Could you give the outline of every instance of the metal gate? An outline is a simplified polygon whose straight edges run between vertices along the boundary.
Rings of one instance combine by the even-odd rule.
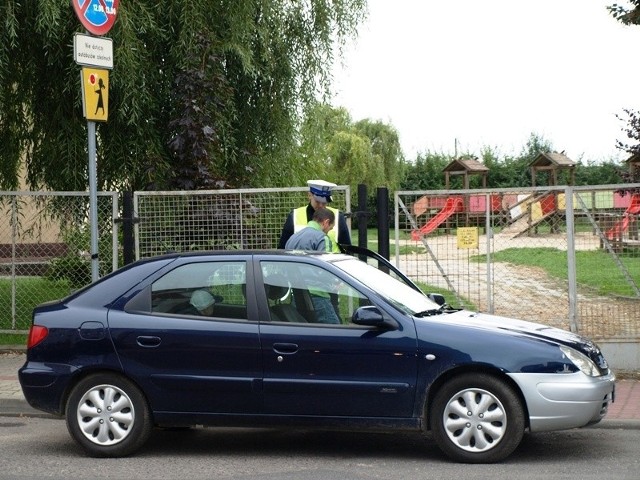
[[[596,338],[640,339],[640,247],[637,224],[640,202],[637,196],[618,193],[623,188],[634,187],[628,184],[592,187],[538,187],[526,189],[463,190],[447,191],[403,191],[395,193],[395,264],[430,290],[444,292],[450,303],[485,312],[515,317],[572,330]]]
[[[287,188],[239,189],[200,191],[142,192],[134,193],[134,208],[138,221],[135,228],[136,259],[173,251],[276,248],[285,219],[291,210],[308,203],[307,195],[308,187]],[[350,187],[339,186],[333,189],[332,205],[343,211],[350,211]]]

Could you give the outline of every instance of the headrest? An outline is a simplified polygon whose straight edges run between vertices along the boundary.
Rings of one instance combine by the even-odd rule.
[[[199,310],[202,310],[210,306],[215,303],[215,299],[209,292],[202,290],[197,290],[192,293],[191,297],[190,302],[193,306]]]
[[[289,289],[289,285],[286,279],[283,275],[279,274],[274,274],[266,277],[265,282],[266,290],[268,298],[272,300],[277,300],[283,298],[287,293]]]

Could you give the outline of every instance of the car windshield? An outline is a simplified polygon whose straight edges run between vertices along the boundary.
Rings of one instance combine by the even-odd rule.
[[[404,283],[376,268],[364,262],[354,258],[334,262],[334,265],[347,273],[388,300],[392,304],[401,310],[411,315],[427,311],[440,309],[438,305],[423,294],[415,290]]]

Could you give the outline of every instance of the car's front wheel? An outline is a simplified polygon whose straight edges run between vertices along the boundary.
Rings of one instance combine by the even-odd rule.
[[[491,463],[503,460],[513,452],[522,439],[525,427],[525,412],[519,397],[512,387],[505,382],[491,375],[475,373],[457,376],[442,386],[436,394],[431,405],[430,414],[431,429],[435,440],[441,450],[454,460],[467,463]]]
[[[143,395],[135,385],[125,378],[114,374],[102,373],[89,376],[80,381],[71,392],[66,407],[66,421],[69,432],[76,442],[89,454],[96,457],[118,457],[130,454],[142,446],[149,436],[153,427],[149,408]]]

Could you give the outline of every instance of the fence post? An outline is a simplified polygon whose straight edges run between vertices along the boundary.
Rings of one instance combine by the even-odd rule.
[[[567,237],[567,264],[568,270],[567,274],[568,282],[569,318],[570,326],[570,331],[579,333],[579,327],[577,315],[577,282],[576,263],[575,240],[575,231],[573,197],[573,187],[567,186],[564,191],[565,197],[565,209]]]
[[[362,248],[367,248],[367,225],[368,221],[367,202],[367,187],[363,184],[358,184],[358,210],[356,214],[358,221],[358,246]]]
[[[491,224],[492,216],[492,203],[491,194],[487,193],[485,196],[485,213],[486,261],[486,279],[487,287],[486,292],[487,312],[490,314],[494,314],[493,270],[492,254],[493,236],[492,222]]]
[[[132,192],[126,191],[123,194],[123,216],[122,220],[123,242],[123,261],[125,265],[132,263],[135,259],[134,228],[133,196]]]
[[[12,195],[11,224],[11,288],[11,326],[12,330],[16,330],[17,302],[17,294],[16,261],[17,239],[18,234],[17,201],[17,195]]]
[[[389,233],[390,226],[389,221],[389,208],[388,187],[379,187],[377,190],[377,202],[378,236],[378,253],[386,259],[390,260]]]

